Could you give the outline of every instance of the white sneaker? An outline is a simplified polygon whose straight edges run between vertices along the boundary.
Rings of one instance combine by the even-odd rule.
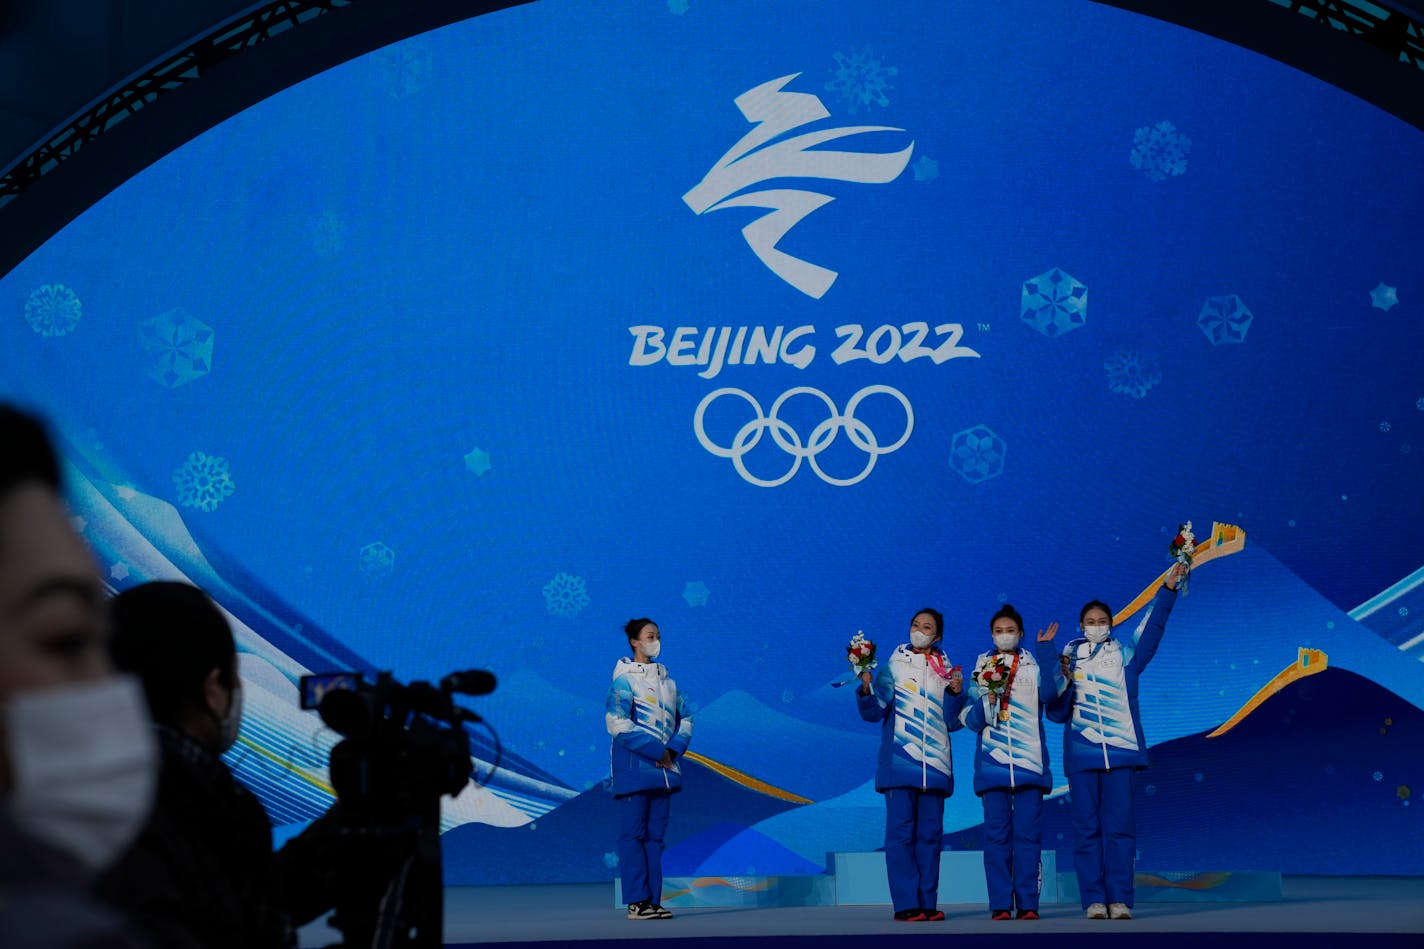
[[[1131,908],[1124,903],[1118,902],[1112,902],[1108,908],[1108,914],[1111,919],[1132,919],[1132,913]]]
[[[1086,910],[1086,918],[1093,919],[1108,919],[1108,910],[1104,903],[1096,902],[1089,905]]]

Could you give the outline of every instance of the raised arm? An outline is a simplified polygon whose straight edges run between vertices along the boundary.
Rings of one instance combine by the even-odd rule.
[[[1185,571],[1183,564],[1176,564],[1169,572],[1166,580],[1153,602],[1144,629],[1134,645],[1134,654],[1126,666],[1139,675],[1155,655],[1164,632],[1166,623],[1177,599],[1177,587]]]

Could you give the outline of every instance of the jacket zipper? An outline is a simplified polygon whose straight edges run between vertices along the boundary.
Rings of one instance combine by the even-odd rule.
[[[1088,677],[1094,684],[1093,693],[1095,706],[1097,714],[1100,737],[1100,746],[1102,751],[1104,770],[1110,770],[1104,723],[1100,691],[1097,685],[1098,677],[1089,670]]]
[[[924,670],[920,673],[921,685],[919,692],[919,703],[922,714],[921,723],[921,738],[922,790],[927,790],[927,748],[926,739],[929,711],[925,698],[929,670],[927,657],[921,657],[924,664]]]

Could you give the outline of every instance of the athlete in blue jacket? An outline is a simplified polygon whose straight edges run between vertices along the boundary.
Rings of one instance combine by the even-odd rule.
[[[975,760],[974,789],[984,808],[983,850],[986,880],[992,919],[1010,920],[1016,907],[1019,919],[1037,919],[1041,886],[1042,801],[1053,785],[1042,716],[1047,708],[1059,709],[1063,678],[1049,635],[1041,638],[1039,659],[1021,646],[1024,621],[1012,605],[1005,604],[990,620],[994,649],[977,657],[976,671],[997,657],[1010,668],[1006,686],[994,693],[979,682],[977,674],[970,677],[967,700],[950,730],[966,727],[978,735]]]
[[[630,919],[671,919],[673,914],[661,905],[662,883],[661,859],[672,794],[681,789],[680,759],[691,738],[693,724],[688,705],[665,666],[654,661],[660,653],[660,629],[650,618],[639,618],[624,626],[633,657],[618,660],[606,704],[606,725],[611,736],[610,767],[613,795],[620,801],[621,813],[618,852],[623,894]]]
[[[1059,662],[1067,677],[1061,700],[1070,712],[1064,732],[1064,765],[1068,775],[1075,837],[1074,862],[1083,906],[1089,918],[1131,919],[1134,900],[1135,822],[1133,807],[1133,773],[1149,764],[1138,704],[1138,677],[1155,654],[1177,597],[1176,589],[1185,568],[1175,565],[1131,637],[1120,639],[1111,625],[1111,610],[1101,601],[1091,601],[1079,612],[1083,637],[1065,645]]]
[[[951,667],[938,645],[942,637],[943,617],[937,610],[923,609],[912,618],[909,644],[901,644],[881,666],[872,684],[870,672],[863,673],[857,699],[859,712],[866,721],[883,723],[874,787],[885,796],[887,812],[885,846],[887,873],[896,921],[937,921],[946,918],[937,908],[939,868],[945,798],[953,791],[953,774],[947,722],[956,717],[963,702],[962,673]]]

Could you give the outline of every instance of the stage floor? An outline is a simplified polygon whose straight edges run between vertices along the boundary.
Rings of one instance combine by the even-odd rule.
[[[1199,943],[1218,934],[1242,936],[1259,943],[1262,934],[1281,934],[1294,946],[1338,946],[1360,933],[1355,949],[1386,946],[1424,946],[1424,878],[1357,878],[1284,877],[1282,901],[1263,903],[1147,903],[1137,906],[1133,921],[1087,921],[1076,904],[1044,904],[1040,921],[992,922],[984,905],[940,904],[948,919],[939,923],[895,923],[888,905],[773,908],[699,908],[680,910],[671,921],[630,921],[612,903],[612,884],[449,888],[446,893],[446,946],[537,944],[539,949],[575,944],[588,948],[623,940],[694,940],[687,949],[706,949],[774,937],[781,947],[856,941],[864,947],[864,936],[920,938],[947,934],[976,943],[1054,933],[1054,945],[1123,944],[1150,934],[1153,949]],[[313,948],[339,942],[339,935],[320,922],[302,929],[300,946]]]

